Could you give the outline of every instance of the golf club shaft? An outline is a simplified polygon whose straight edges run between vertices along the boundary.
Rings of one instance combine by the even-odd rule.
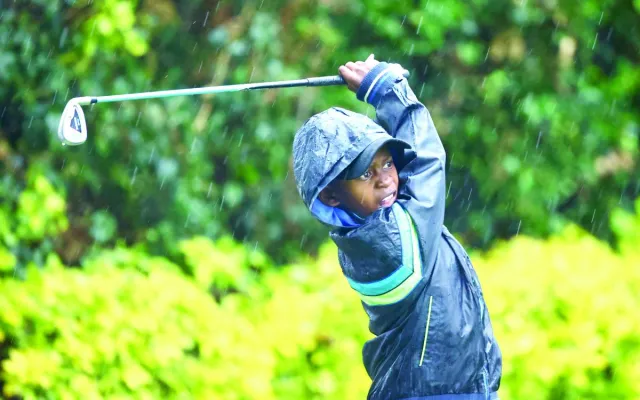
[[[211,94],[243,91],[250,90],[310,86],[327,86],[342,85],[346,84],[341,75],[334,76],[316,77],[304,79],[281,81],[244,84],[240,84],[206,87],[185,89],[154,91],[129,94],[115,95],[92,97],[79,97],[75,99],[78,104],[85,105],[99,103],[116,102],[181,96]],[[404,76],[408,78],[409,74],[406,70]]]

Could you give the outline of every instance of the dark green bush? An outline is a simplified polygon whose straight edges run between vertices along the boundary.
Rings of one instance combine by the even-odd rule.
[[[312,252],[326,237],[326,231],[310,217],[295,192],[289,165],[291,140],[296,129],[313,113],[336,104],[372,114],[344,88],[288,89],[237,94],[109,104],[86,108],[90,140],[80,148],[61,148],[54,135],[64,103],[74,95],[99,95],[334,74],[339,64],[375,53],[380,58],[400,62],[412,71],[411,83],[420,99],[430,107],[449,154],[448,225],[471,245],[482,246],[517,233],[543,235],[559,230],[565,220],[573,221],[601,238],[612,238],[607,222],[612,209],[620,205],[629,209],[638,192],[638,63],[637,2],[604,0],[538,2],[501,0],[385,2],[242,1],[197,0],[192,2],[116,0],[97,2],[58,1],[4,2],[0,17],[0,165],[3,180],[2,203],[15,203],[31,164],[39,164],[51,181],[68,194],[69,231],[64,237],[63,261],[75,263],[96,244],[110,246],[121,239],[129,244],[144,242],[151,253],[179,257],[176,242],[196,234],[214,238],[226,234],[266,251],[279,263],[303,252]]]

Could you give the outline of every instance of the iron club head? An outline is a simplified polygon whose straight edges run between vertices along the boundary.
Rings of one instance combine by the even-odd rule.
[[[81,107],[82,99],[74,98],[69,101],[66,105],[61,116],[58,129],[58,137],[64,146],[65,145],[76,146],[84,143],[87,138],[87,130],[86,123],[83,111]]]

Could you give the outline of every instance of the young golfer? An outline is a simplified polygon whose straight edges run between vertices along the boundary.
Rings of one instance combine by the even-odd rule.
[[[293,148],[295,180],[301,197],[316,218],[333,228],[330,235],[338,247],[341,269],[349,284],[358,294],[369,317],[369,329],[376,336],[363,347],[363,362],[372,382],[367,398],[373,400],[495,400],[500,383],[502,365],[500,349],[495,339],[478,277],[466,252],[443,224],[445,207],[445,152],[428,110],[418,100],[403,76],[400,65],[376,61],[372,54],[365,62],[349,62],[338,70],[357,97],[375,107],[377,120],[340,108],[334,107],[311,117],[296,133]]]

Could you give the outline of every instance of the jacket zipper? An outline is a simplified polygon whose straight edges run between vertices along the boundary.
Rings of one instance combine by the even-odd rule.
[[[430,317],[431,313],[433,296],[430,296],[429,301],[428,313],[423,344],[419,366],[422,366],[426,349],[427,342],[429,330],[430,321]]]

